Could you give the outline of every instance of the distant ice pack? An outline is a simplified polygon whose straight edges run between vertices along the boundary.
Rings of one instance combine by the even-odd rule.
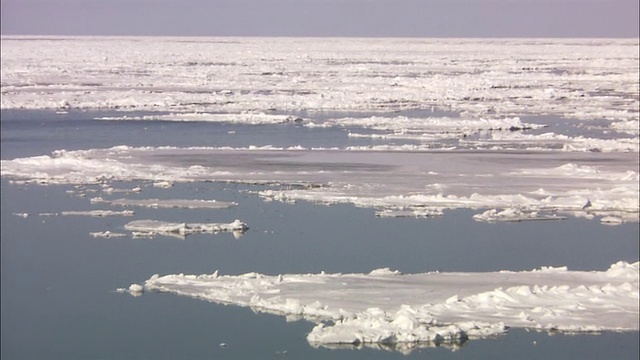
[[[50,37],[36,42],[20,36],[3,36],[1,53],[2,83],[1,109],[58,109],[64,112],[75,109],[106,109],[171,113],[139,118],[184,121],[238,121],[250,123],[278,123],[299,120],[294,113],[301,110],[394,111],[398,110],[438,108],[466,114],[471,118],[531,115],[551,115],[582,120],[605,119],[616,122],[615,129],[629,121],[637,128],[639,103],[638,92],[637,39],[361,39],[237,38],[232,41],[224,38],[190,38],[188,42],[178,38],[146,37],[109,38],[105,37],[78,38]]]

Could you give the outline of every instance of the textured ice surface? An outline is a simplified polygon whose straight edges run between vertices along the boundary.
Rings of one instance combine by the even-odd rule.
[[[545,114],[581,119],[638,120],[638,92],[637,39],[600,40],[595,39],[365,39],[227,38],[68,38],[40,38],[36,41],[28,37],[2,36],[2,91],[1,108],[100,109],[174,111],[173,120],[215,119],[225,113],[233,114],[227,119],[234,121],[248,113],[247,122],[287,120],[269,115],[274,109],[282,114],[303,110],[397,110],[436,107],[465,113],[471,117]]]
[[[255,273],[232,276],[221,276],[216,272],[210,275],[155,275],[145,282],[144,290],[174,293],[219,303],[251,307],[255,310],[310,320],[319,323],[306,338],[312,343],[386,343],[455,341],[499,334],[512,327],[579,332],[589,332],[606,330],[637,331],[639,318],[639,263],[617,262],[605,271],[570,271],[565,267],[545,267],[536,270],[519,272],[505,271],[486,273],[440,273],[404,274],[386,269],[375,270],[368,274],[290,274],[271,276]]]

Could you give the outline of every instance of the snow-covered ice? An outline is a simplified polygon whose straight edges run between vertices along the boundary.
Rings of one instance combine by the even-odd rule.
[[[332,344],[428,342],[484,337],[503,333],[510,327],[573,332],[591,332],[607,330],[624,331],[637,331],[639,327],[639,263],[617,262],[605,271],[571,271],[564,267],[544,267],[530,271],[504,271],[485,273],[440,273],[404,274],[386,269],[379,269],[367,274],[287,274],[271,276],[255,273],[234,276],[215,273],[208,275],[154,275],[144,283],[144,290],[178,294],[218,303],[251,307],[255,310],[283,315],[293,319],[301,318],[318,323],[307,337],[310,343]]]
[[[542,114],[577,119],[637,120],[639,105],[638,92],[637,39],[394,39],[212,38],[189,39],[153,37],[40,37],[37,42],[25,36],[2,36],[2,98],[0,104],[1,109],[102,109],[160,111],[174,113],[156,119],[185,121],[222,119],[254,123],[287,121],[292,112],[303,110],[342,110],[369,111],[437,108],[446,109],[473,117],[505,117]]]

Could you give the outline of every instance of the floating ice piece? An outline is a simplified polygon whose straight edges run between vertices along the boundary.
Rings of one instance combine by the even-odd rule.
[[[131,189],[116,189],[110,186],[106,185],[104,185],[102,189],[104,192],[109,194],[116,193],[124,193],[137,192],[141,192],[141,188],[140,187],[136,187]]]
[[[131,292],[142,292],[144,291],[144,287],[142,285],[138,284],[131,284],[128,290]]]
[[[626,133],[632,135],[640,135],[640,120],[636,119],[631,120],[624,120],[610,123],[610,128],[618,132]]]
[[[377,217],[388,218],[396,218],[409,217],[424,218],[438,216],[443,216],[445,208],[431,207],[414,207],[416,208],[404,209],[397,209],[391,208],[378,210],[375,214]]]
[[[622,218],[614,216],[606,216],[601,219],[602,224],[603,223],[609,225],[618,225],[623,223],[624,221]]]
[[[42,217],[52,217],[61,215],[59,213],[49,212],[45,212],[43,213],[39,213],[38,215]]]
[[[111,210],[89,210],[87,211],[62,211],[60,214],[64,216],[88,216],[97,217],[118,216],[132,216],[135,214],[134,211],[128,210],[117,211]]]
[[[125,237],[128,235],[121,233],[116,233],[108,231],[104,231],[102,232],[91,232],[90,235],[95,238],[104,238],[121,237]]]
[[[117,287],[116,292],[123,293],[128,293],[132,296],[137,297],[142,295],[144,291],[144,286],[139,284],[133,283],[127,288],[118,288]]]
[[[237,219],[231,223],[175,223],[152,220],[137,220],[129,222],[125,225],[125,229],[132,231],[136,236],[145,235],[169,235],[171,234],[185,236],[191,234],[201,233],[236,232],[244,233],[248,230],[248,226],[244,223]]]
[[[514,208],[508,208],[503,210],[491,209],[486,211],[481,214],[477,214],[473,216],[473,219],[477,221],[494,222],[512,222],[529,221],[552,220],[564,220],[566,217],[553,214],[548,214],[540,213],[537,211],[523,211],[522,209]]]
[[[113,205],[128,206],[136,206],[156,208],[183,208],[202,209],[206,208],[211,209],[221,209],[228,208],[238,205],[233,202],[226,202],[213,200],[187,199],[118,199],[114,200],[103,200],[99,201]]]
[[[179,294],[214,302],[250,307],[256,310],[288,316],[299,317],[319,323],[306,338],[313,344],[409,343],[447,341],[453,342],[499,334],[512,327],[580,332],[611,330],[622,331],[637,331],[639,327],[639,263],[617,262],[605,271],[571,271],[564,267],[544,267],[536,270],[515,272],[505,271],[482,273],[444,273],[402,274],[385,269],[375,270],[368,274],[290,274],[274,276],[252,273],[234,276],[221,276],[216,272],[210,275],[155,275],[145,281],[145,290]]]
[[[498,119],[486,119],[482,118],[474,119],[452,118],[446,117],[438,118],[434,117],[424,118],[411,118],[404,116],[389,117],[375,116],[374,117],[329,119],[320,123],[310,122],[304,125],[310,127],[355,127],[368,128],[385,131],[391,131],[393,135],[399,136],[412,134],[417,136],[430,135],[435,139],[440,138],[451,138],[450,134],[463,135],[469,135],[482,130],[499,130],[512,131],[534,129],[545,127],[544,125],[526,123],[522,123],[518,117]]]
[[[537,149],[546,151],[557,150],[576,152],[639,152],[640,146],[640,138],[623,138],[609,139],[587,138],[583,136],[570,136],[551,133],[546,133],[537,135],[517,133],[506,133],[492,133],[491,139],[467,140],[460,140],[461,145],[469,146],[473,145],[477,148],[505,149],[524,149],[533,150]]]
[[[243,113],[177,113],[162,115],[128,116],[114,117],[99,117],[95,120],[130,121],[167,121],[190,122],[223,122],[249,124],[255,125],[293,123],[300,123],[304,121],[302,118],[288,115],[283,115],[260,113],[255,113],[245,112]]]
[[[174,185],[173,182],[167,181],[161,181],[157,182],[154,182],[153,185],[154,187],[163,188],[169,188],[173,186]]]

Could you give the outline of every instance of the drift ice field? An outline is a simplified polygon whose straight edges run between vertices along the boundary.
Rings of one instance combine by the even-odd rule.
[[[137,217],[135,209],[230,209],[238,204],[214,199],[145,198],[146,186],[168,191],[175,184],[202,182],[247,184],[249,195],[266,202],[340,204],[370,209],[376,217],[433,219],[447,216],[457,210],[472,210],[472,222],[564,221],[578,217],[607,227],[639,223],[640,96],[638,39],[500,39],[484,40],[392,39],[17,37],[2,36],[1,110],[49,111],[58,119],[80,111],[99,123],[235,124],[245,131],[270,128],[274,133],[303,128],[307,137],[244,138],[236,129],[225,134],[229,139],[242,139],[230,146],[216,143],[146,146],[127,143],[77,149],[57,148],[53,152],[1,160],[1,175],[13,184],[72,185],[96,208],[91,211],[68,211],[59,215],[126,216],[133,219],[117,233],[95,229],[94,237],[185,236],[190,234],[232,232],[237,238],[253,226],[239,218],[205,223],[180,217],[170,221]],[[246,274],[149,274],[149,279],[135,279],[118,291],[132,293],[167,292],[317,323],[306,339],[314,346],[330,347],[342,344],[392,345],[399,350],[446,344],[453,346],[469,339],[497,336],[515,328],[581,333],[639,330],[639,262],[617,261],[606,270],[580,271],[544,264],[527,271],[399,273],[382,265],[368,273],[262,274],[249,269]],[[118,190],[123,182],[143,184],[131,190]]]

